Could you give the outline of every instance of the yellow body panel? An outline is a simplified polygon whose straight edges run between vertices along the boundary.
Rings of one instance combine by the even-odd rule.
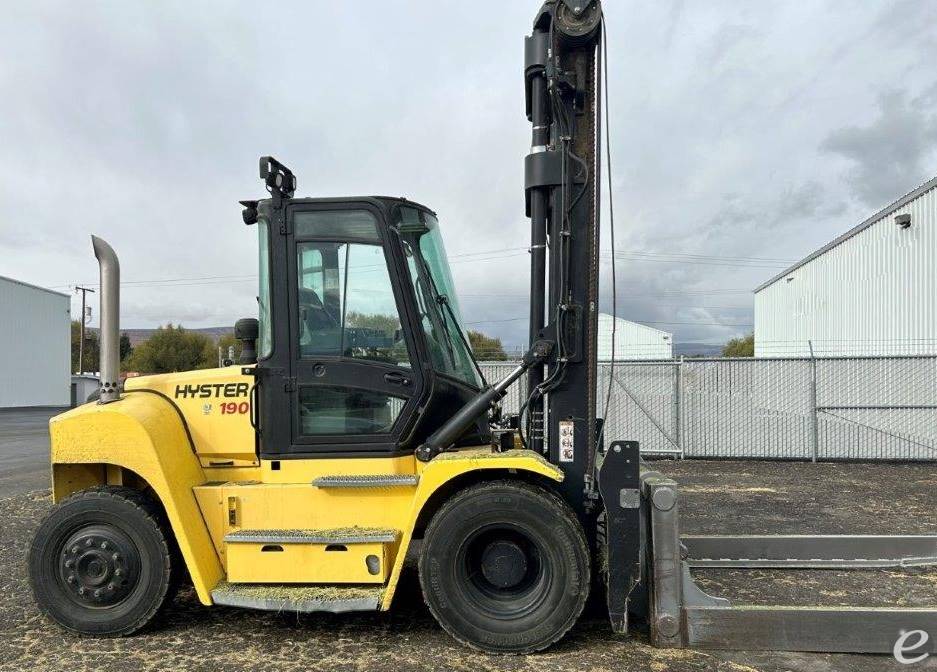
[[[317,488],[308,479],[305,483],[273,484],[252,482],[209,484],[195,488],[198,500],[217,552],[225,563],[226,546],[223,541],[225,535],[241,529],[260,530],[292,529],[297,530],[361,527],[401,530],[408,519],[414,497],[415,487],[367,488]],[[355,460],[303,460],[303,462],[368,462],[373,461],[366,458]]]
[[[238,543],[228,545],[227,580],[232,583],[271,583],[382,584],[387,580],[388,552],[383,542],[348,544],[286,544]],[[367,558],[371,554],[379,560],[378,574],[371,574],[367,565]],[[328,548],[334,545],[341,548]],[[273,550],[271,546],[282,550]]]
[[[210,605],[210,589],[224,576],[192,489],[205,481],[204,473],[191,448],[178,415],[169,402],[153,394],[125,394],[120,401],[105,405],[87,404],[51,419],[50,425],[53,490],[57,500],[75,490],[107,481],[106,470],[99,465],[114,465],[130,470],[146,481],[156,493],[163,505],[201,601]],[[70,465],[98,465],[102,480],[93,481],[95,467],[70,467]]]
[[[218,368],[170,374],[127,378],[125,390],[149,389],[164,395],[173,401],[185,417],[202,466],[208,468],[257,466],[254,429],[250,426],[250,392],[255,380],[241,373],[241,366]]]
[[[237,530],[325,530],[352,527],[380,528],[399,531],[398,542],[380,544],[380,580],[387,580],[381,609],[389,609],[416,523],[428,500],[451,480],[473,472],[497,470],[501,473],[527,472],[560,482],[563,472],[532,451],[522,450],[494,453],[487,446],[441,454],[428,463],[417,462],[414,457],[257,460],[254,433],[249,421],[249,389],[253,379],[242,375],[239,367],[220,369],[130,379],[120,401],[105,405],[87,404],[51,420],[53,487],[56,501],[77,490],[104,483],[122,483],[143,487],[126,469],[143,479],[161,500],[201,602],[211,604],[210,591],[233,569],[233,581],[314,582],[324,580],[336,583],[374,581],[374,575],[361,575],[362,547],[325,558],[324,546],[292,549],[251,568],[251,544],[226,544],[224,535]],[[388,487],[317,487],[312,482],[320,476],[417,475],[418,484]]]

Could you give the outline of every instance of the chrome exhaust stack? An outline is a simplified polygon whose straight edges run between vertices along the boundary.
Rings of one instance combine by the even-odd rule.
[[[100,275],[100,357],[100,391],[99,404],[104,404],[119,400],[120,351],[119,346],[119,313],[120,269],[117,255],[108,243],[102,239],[92,235],[92,242],[95,255],[99,263]]]

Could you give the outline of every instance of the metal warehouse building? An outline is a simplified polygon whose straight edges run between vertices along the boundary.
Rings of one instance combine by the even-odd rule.
[[[40,406],[68,406],[70,402],[70,296],[0,276],[0,408]]]
[[[612,325],[614,319],[615,329],[615,360],[650,359],[671,359],[673,355],[673,343],[672,334],[645,325],[620,318],[613,318],[610,314],[600,313],[598,317],[598,361],[610,361],[612,357]]]
[[[937,354],[937,178],[934,178],[759,287],[755,291],[755,357],[809,357],[812,345],[814,354],[828,356],[922,354]]]

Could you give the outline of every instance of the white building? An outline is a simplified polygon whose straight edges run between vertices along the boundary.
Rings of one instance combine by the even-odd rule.
[[[84,374],[73,374],[71,377],[71,404],[73,407],[86,403],[90,395],[97,391],[100,386],[99,377],[94,374],[86,373]]]
[[[0,276],[0,408],[40,406],[70,406],[71,347],[70,342],[70,296]]]
[[[800,357],[810,356],[811,344],[816,355],[847,355],[937,354],[937,178],[934,178],[759,287],[755,291],[755,357],[787,356]]]
[[[615,318],[615,346],[614,357],[616,361],[630,359],[671,359],[673,355],[673,341],[672,334],[641,324],[620,318]],[[598,361],[608,361],[612,360],[612,334],[613,316],[600,312],[598,319]]]

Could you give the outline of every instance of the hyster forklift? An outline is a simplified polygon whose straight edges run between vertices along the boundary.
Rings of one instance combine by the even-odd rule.
[[[643,466],[636,443],[604,436],[598,409],[597,333],[603,15],[598,0],[548,0],[538,12],[525,48],[526,111],[532,126],[532,150],[526,158],[526,209],[531,223],[530,348],[512,374],[492,385],[485,381],[468,342],[444,249],[442,227],[431,209],[400,197],[297,198],[294,173],[269,156],[260,160],[260,173],[270,197],[242,202],[244,222],[257,228],[259,261],[258,315],[235,325],[244,350],[238,366],[119,380],[118,337],[119,263],[107,242],[92,238],[101,273],[101,398],[51,420],[53,506],[29,548],[29,573],[36,601],[47,616],[71,632],[97,636],[129,635],[146,625],[187,575],[202,604],[281,611],[390,610],[407,553],[420,540],[418,571],[425,603],[443,628],[457,640],[487,652],[534,652],[554,644],[575,624],[594,585],[604,591],[613,632],[627,633],[630,612],[649,622],[651,641],[662,646],[889,651],[903,631],[925,630],[937,637],[937,611],[922,610],[735,607],[701,592],[689,573],[690,566],[861,567],[933,562],[937,547],[933,537],[679,537],[676,483]],[[497,402],[526,373],[526,401],[518,417],[501,415]]]

